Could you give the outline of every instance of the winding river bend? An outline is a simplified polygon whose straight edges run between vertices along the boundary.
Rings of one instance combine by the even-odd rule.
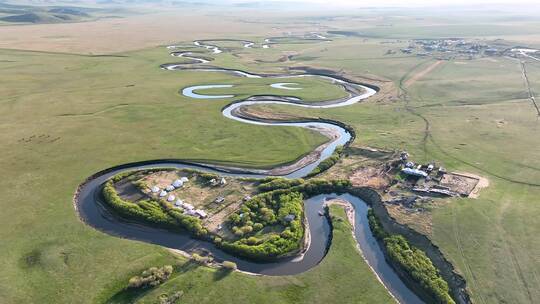
[[[322,77],[343,88],[349,95],[345,98],[315,103],[306,103],[300,99],[286,96],[255,96],[234,102],[221,109],[224,117],[244,123],[271,126],[292,126],[316,130],[330,137],[329,142],[316,149],[316,157],[307,160],[302,158],[294,164],[267,170],[251,170],[239,168],[229,168],[196,163],[190,163],[177,160],[160,160],[121,165],[95,174],[80,186],[75,197],[75,206],[81,218],[86,224],[111,235],[145,242],[190,252],[196,249],[205,249],[211,252],[216,260],[227,260],[235,262],[240,270],[259,274],[279,276],[302,273],[316,266],[326,256],[331,237],[331,228],[327,219],[318,215],[326,200],[336,198],[350,202],[354,208],[356,225],[354,234],[365,259],[381,281],[398,302],[405,303],[424,303],[404,283],[386,261],[382,251],[372,234],[366,220],[367,204],[357,197],[348,194],[338,195],[332,194],[315,196],[305,201],[305,212],[311,238],[309,247],[302,257],[290,257],[271,263],[258,263],[244,260],[228,254],[210,243],[192,238],[188,235],[156,228],[128,221],[113,214],[106,206],[101,195],[101,187],[111,177],[124,171],[153,168],[190,168],[235,177],[263,177],[271,175],[289,178],[297,178],[306,176],[322,161],[330,156],[337,146],[347,144],[352,140],[352,136],[348,130],[337,123],[315,121],[297,122],[287,122],[255,119],[241,114],[240,108],[255,104],[281,104],[309,108],[329,108],[347,106],[361,101],[377,93],[377,88],[357,83],[330,75],[303,74],[291,75],[260,75],[238,70],[223,69],[205,65],[209,60],[196,57],[197,53],[184,51],[175,52],[170,55],[178,57],[185,57],[193,61],[187,64],[177,63],[165,64],[160,67],[165,70],[183,70],[228,73],[239,77],[289,79],[297,77]],[[225,84],[210,84],[180,89],[183,95],[194,98],[230,98],[235,95],[199,95],[195,91],[215,87],[230,87]],[[195,45],[206,48],[216,55],[222,52],[216,45],[211,47],[195,41]],[[178,47],[172,46],[168,49],[174,49]]]

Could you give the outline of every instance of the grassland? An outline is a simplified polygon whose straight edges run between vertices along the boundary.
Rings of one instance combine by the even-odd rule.
[[[539,126],[535,111],[525,94],[525,90],[518,63],[514,59],[499,58],[460,62],[445,62],[407,88],[410,109],[421,116],[410,114],[402,103],[367,104],[326,111],[299,111],[271,105],[272,110],[307,116],[322,116],[343,121],[360,130],[355,144],[407,150],[417,159],[428,161],[436,160],[442,162],[451,170],[474,172],[489,178],[491,186],[482,192],[479,199],[462,199],[450,202],[433,212],[433,240],[465,276],[475,301],[482,303],[533,303],[538,296],[540,265],[537,254],[540,244],[535,236],[540,232],[538,199],[540,174],[538,130]],[[388,59],[364,61],[360,58],[351,69],[373,72],[373,63],[380,63],[374,73],[390,78],[397,84],[407,79],[430,63],[422,59],[410,58],[399,58],[392,73],[383,62],[395,62]],[[538,88],[538,64],[530,63],[532,86]],[[340,58],[349,59],[341,48]],[[335,60],[334,65],[339,66],[340,62]]]
[[[160,294],[182,290],[186,293],[182,299],[182,303],[214,303],[218,298],[224,303],[331,303],[337,299],[342,303],[351,303],[359,301],[365,303],[392,303],[393,301],[383,287],[377,283],[375,278],[358,253],[344,210],[338,206],[331,206],[331,213],[334,217],[333,245],[328,254],[319,266],[305,273],[299,275],[283,277],[257,277],[249,276],[238,273],[225,274],[221,271],[196,266],[183,260],[179,260],[181,272],[161,287],[144,295],[138,302],[143,303],[154,303]]]
[[[0,50],[0,149],[3,180],[0,221],[4,224],[0,234],[4,247],[0,254],[0,303],[96,303],[105,301],[121,289],[129,277],[151,266],[175,263],[186,269],[161,288],[146,294],[140,301],[153,302],[159,293],[180,289],[186,291],[184,302],[212,302],[216,297],[237,302],[318,303],[351,302],[386,303],[391,301],[355,251],[348,227],[337,227],[329,256],[317,268],[298,276],[282,278],[254,278],[236,273],[221,278],[214,270],[189,267],[159,247],[111,237],[87,227],[77,219],[71,201],[75,187],[95,171],[126,162],[163,158],[182,158],[263,168],[297,159],[325,140],[321,135],[292,128],[251,126],[221,118],[220,109],[232,99],[207,101],[193,100],[180,96],[177,91],[184,86],[239,81],[234,77],[216,73],[169,72],[158,69],[159,64],[173,61],[162,47],[98,57],[59,53]],[[355,127],[358,136],[354,144],[408,150],[415,159],[442,161],[449,169],[473,172],[489,178],[491,186],[481,192],[480,198],[452,200],[433,212],[433,240],[466,277],[475,303],[534,303],[540,296],[539,223],[540,167],[538,120],[526,96],[517,61],[500,58],[458,62],[445,62],[407,87],[408,109],[403,98],[321,111],[271,106],[276,110],[301,115],[337,119]],[[404,30],[377,29],[367,23],[382,22],[381,18],[326,20],[327,25],[360,30],[367,28],[378,38],[336,37],[332,43],[274,45],[271,49],[244,49],[237,54],[220,54],[212,64],[258,72],[282,72],[286,66],[315,65],[394,82],[396,94],[400,85],[432,61],[404,55],[384,55],[386,51],[408,45],[404,37],[443,36],[456,32],[456,27],[428,27],[433,20],[409,19],[394,22],[394,29],[404,22],[411,22]],[[258,41],[275,33],[266,30],[266,24],[244,24],[189,16],[181,20],[162,18],[154,24],[156,16],[143,16],[133,19],[99,22],[82,36],[79,25],[32,26],[0,28],[3,47],[76,52],[116,52],[178,40],[205,38],[202,34],[231,37],[229,31]],[[495,30],[459,28],[465,36],[498,36],[526,45],[540,34],[534,21],[523,32],[499,20]],[[528,67],[532,88],[540,91],[540,67],[534,61]],[[306,18],[295,23],[280,22],[281,29],[306,28],[312,19]],[[196,20],[202,25],[189,33],[176,30]],[[296,52],[295,60],[283,63],[277,61],[286,52]],[[128,28],[136,24],[140,35],[126,35]],[[263,64],[255,60],[275,61]]]
[[[330,100],[349,96],[341,87],[333,84],[329,81],[314,77],[307,78],[284,78],[274,79],[270,78],[262,79],[238,79],[231,81],[220,83],[221,84],[235,85],[231,88],[218,88],[206,89],[200,92],[194,91],[199,94],[220,95],[233,94],[240,99],[249,97],[255,95],[282,95],[298,97],[307,102],[313,102]],[[271,84],[279,82],[292,83],[287,87],[296,88],[300,88],[297,90],[291,90],[275,88],[270,87]]]
[[[158,247],[119,239],[97,232],[81,223],[74,212],[71,200],[76,186],[94,172],[122,163],[159,158],[185,158],[211,162],[230,163],[251,167],[266,167],[298,158],[327,139],[318,134],[292,128],[250,126],[223,118],[219,110],[231,100],[209,101],[192,100],[178,95],[178,88],[208,82],[235,81],[235,77],[217,73],[173,72],[160,70],[158,65],[170,59],[165,48],[153,48],[144,51],[101,57],[20,51],[2,51],[2,99],[0,112],[5,118],[0,125],[3,157],[1,161],[3,170],[11,175],[2,186],[2,221],[7,227],[1,231],[0,239],[11,246],[2,252],[1,298],[7,303],[40,302],[74,303],[81,302],[98,302],[109,297],[124,279],[135,271],[156,264],[170,262],[171,257]],[[374,289],[381,288],[372,275],[368,273]],[[254,298],[259,293],[246,288]]]

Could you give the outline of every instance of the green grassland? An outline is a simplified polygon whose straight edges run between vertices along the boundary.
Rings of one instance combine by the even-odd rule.
[[[103,303],[124,287],[129,277],[151,266],[186,263],[159,247],[112,237],[81,224],[73,209],[72,197],[77,185],[94,172],[126,162],[164,158],[181,158],[253,167],[267,167],[296,160],[326,139],[320,135],[303,129],[246,125],[223,118],[219,110],[234,99],[203,101],[183,97],[177,92],[183,87],[213,83],[248,83],[233,76],[217,73],[159,70],[159,64],[177,61],[163,48],[154,48],[117,55],[97,57],[50,53],[0,50],[0,148],[3,179],[0,220],[3,224],[0,236],[3,246],[0,252],[0,303]],[[402,100],[363,103],[343,108],[312,110],[273,106],[276,110],[340,120],[355,127],[358,136],[354,144],[408,150],[416,160],[443,162],[448,169],[474,172],[490,179],[490,187],[482,191],[479,199],[452,200],[433,212],[433,240],[464,275],[476,303],[534,303],[540,296],[540,220],[540,156],[539,121],[525,93],[519,66],[515,60],[499,58],[444,63],[408,87],[409,110]],[[144,295],[142,302],[154,302],[160,293],[181,289],[186,293],[182,301],[189,303],[212,303],[218,297],[224,302],[331,303],[388,303],[392,301],[357,253],[348,226],[337,224],[330,253],[319,266],[304,274],[285,278],[253,277],[237,273],[221,277],[212,269],[187,267],[163,286]],[[290,65],[313,65],[342,70],[357,75],[374,75],[391,80],[396,86],[429,64],[431,60],[398,54],[385,56],[386,50],[402,48],[407,42],[382,43],[389,29],[377,29],[378,39],[336,37],[332,43],[273,45],[271,49],[242,49],[237,56],[226,53],[217,55],[212,64],[255,72],[279,73]],[[399,37],[442,36],[455,31],[453,27],[432,27],[421,31],[416,26],[400,30]],[[540,91],[540,66],[531,61],[527,67],[533,90]],[[288,91],[314,101],[320,93],[316,90]],[[284,51],[299,53],[293,62],[277,63]],[[503,31],[485,32],[490,35],[519,32],[513,26]],[[534,25],[524,33],[538,32]],[[261,64],[256,59],[277,62]],[[341,90],[328,94],[340,97]]]
[[[270,78],[256,79],[252,78],[248,79],[236,79],[232,81],[218,83],[221,84],[234,85],[234,87],[228,88],[215,88],[200,90],[195,90],[195,94],[222,95],[232,94],[236,96],[235,99],[240,99],[255,95],[282,95],[298,97],[307,102],[313,102],[330,100],[349,96],[340,86],[333,85],[330,81],[315,77],[305,77],[297,78],[284,78],[274,79]],[[291,90],[275,88],[270,87],[271,84],[281,82],[292,83],[286,87],[299,88],[298,90]]]
[[[422,161],[440,161],[451,170],[474,172],[490,179],[490,187],[482,191],[479,199],[449,200],[447,204],[433,212],[433,240],[465,276],[475,301],[479,303],[533,303],[540,295],[540,263],[537,253],[540,247],[537,236],[540,231],[540,208],[538,196],[540,192],[540,141],[538,135],[540,127],[535,110],[526,96],[520,68],[516,60],[503,58],[492,60],[484,59],[462,62],[447,61],[413,84],[408,89],[410,107],[430,124],[426,138],[426,123],[422,118],[407,111],[403,102],[379,104],[367,103],[339,109],[300,111],[280,106],[263,106],[274,110],[305,115],[329,117],[353,125],[358,132],[358,137],[354,144],[408,150],[415,159]],[[399,63],[395,73],[389,72],[390,65],[378,67],[376,73],[387,76],[397,84],[430,63],[422,59],[401,59],[405,73],[401,75]],[[539,88],[539,63],[530,62],[528,68],[532,89]],[[358,70],[373,71],[372,64],[358,60]]]
[[[179,274],[159,288],[146,294],[140,299],[140,303],[155,303],[158,296],[163,293],[172,293],[178,290],[184,290],[185,296],[181,299],[182,303],[215,303],[216,298],[225,303],[332,303],[338,299],[339,303],[393,303],[392,299],[382,285],[377,283],[375,278],[368,267],[362,260],[356,248],[356,243],[350,231],[351,227],[348,223],[342,207],[332,206],[330,212],[334,216],[333,245],[328,254],[319,266],[305,273],[293,276],[281,277],[255,277],[238,273],[225,274],[221,271],[200,267]],[[188,269],[191,264],[184,264]]]
[[[250,167],[265,167],[294,160],[326,140],[316,133],[294,128],[250,126],[221,117],[220,109],[232,100],[206,101],[194,100],[180,96],[178,90],[183,87],[210,82],[237,81],[237,77],[214,73],[159,70],[159,65],[170,58],[163,47],[114,56],[97,57],[47,53],[2,50],[1,96],[0,113],[4,118],[0,125],[3,157],[0,161],[6,179],[1,188],[3,193],[1,222],[6,226],[0,233],[3,243],[9,244],[1,254],[0,296],[5,303],[49,302],[60,303],[101,302],[120,289],[126,278],[143,268],[170,262],[171,257],[157,246],[119,239],[96,231],[80,222],[73,208],[72,197],[78,184],[91,174],[105,168],[128,162],[162,158],[181,158],[240,165]],[[373,275],[358,268],[366,283],[377,294],[386,294]],[[249,296],[263,298],[260,292],[270,287],[262,285],[260,289],[245,289]],[[358,255],[354,254],[355,260],[349,261],[359,267],[366,267]],[[325,296],[319,289],[309,287],[314,297]],[[324,285],[327,281],[315,275],[312,279]],[[282,281],[276,277],[273,282]],[[375,297],[385,299],[385,295]]]

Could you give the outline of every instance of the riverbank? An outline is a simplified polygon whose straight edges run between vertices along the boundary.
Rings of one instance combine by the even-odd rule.
[[[464,304],[468,304],[472,303],[469,291],[467,287],[466,282],[462,275],[458,273],[452,264],[448,260],[436,245],[426,236],[417,232],[405,225],[400,224],[391,216],[383,205],[380,195],[374,190],[367,188],[355,188],[353,193],[367,202],[373,209],[376,215],[379,219],[385,231],[389,233],[404,236],[410,244],[422,250],[429,258],[438,270],[440,271],[441,275],[448,284],[450,288],[452,296],[457,303]]]
[[[400,303],[399,301],[388,288],[377,272],[370,263],[367,259],[359,244],[359,242],[355,234],[356,226],[355,213],[354,208],[351,203],[345,200],[337,199],[333,199],[325,203],[325,208],[332,206],[339,206],[344,208],[347,219],[351,226],[352,227],[351,232],[352,236],[356,242],[356,248],[358,252],[371,271],[376,277],[378,281],[382,284],[392,297],[396,303]],[[326,213],[330,211],[327,209]]]

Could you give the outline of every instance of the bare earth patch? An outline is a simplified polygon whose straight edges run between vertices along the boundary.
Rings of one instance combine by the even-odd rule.
[[[467,173],[459,172],[457,173],[472,178],[478,179],[478,182],[469,194],[468,198],[478,198],[481,190],[490,186],[488,185],[490,184],[488,179],[484,177],[470,173]]]
[[[390,181],[389,176],[388,178],[382,168],[369,166],[371,167],[360,168],[354,171],[350,178],[349,178],[353,185],[353,186],[357,187],[364,186],[380,190],[385,188],[389,185]]]
[[[418,72],[413,74],[405,83],[405,86],[408,87],[410,86],[420,79],[428,74],[432,71],[438,66],[440,65],[445,61],[439,60],[433,63],[424,69]]]

